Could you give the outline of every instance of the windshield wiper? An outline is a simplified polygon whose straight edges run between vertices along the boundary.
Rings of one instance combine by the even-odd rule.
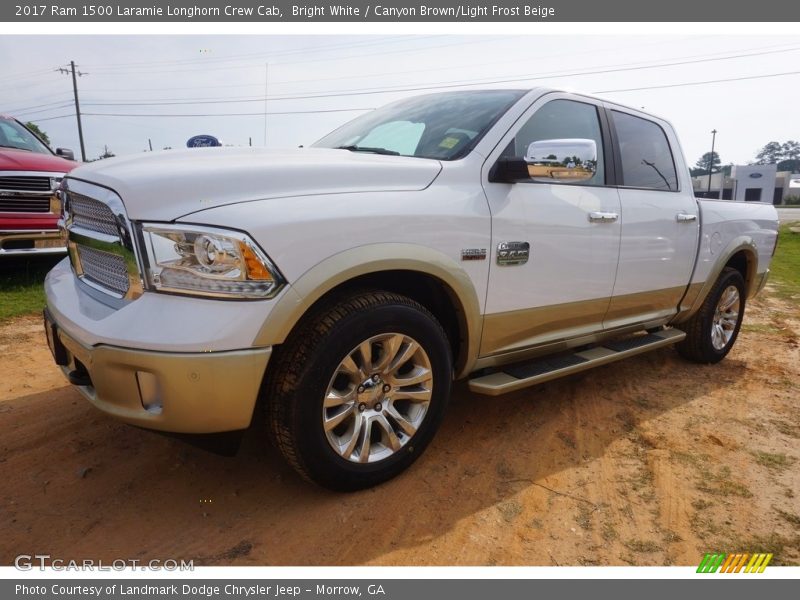
[[[341,149],[350,151],[355,152],[366,152],[387,155],[399,156],[401,154],[399,152],[390,150],[384,148],[376,147],[369,147],[353,145],[349,145],[345,146],[339,146],[334,149]]]
[[[31,150],[30,149],[16,146],[3,144],[0,144],[0,147],[5,148],[9,148],[31,152]]]

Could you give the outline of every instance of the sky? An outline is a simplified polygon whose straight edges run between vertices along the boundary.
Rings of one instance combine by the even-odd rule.
[[[401,98],[439,90],[544,86],[589,93],[656,114],[674,123],[690,167],[711,147],[713,128],[717,130],[715,148],[724,163],[746,164],[768,141],[800,140],[800,118],[796,93],[800,86],[800,36],[593,35],[423,35],[133,35],[0,35],[0,112],[37,123],[49,136],[53,146],[70,148],[80,155],[70,76],[57,71],[74,60],[82,74],[78,82],[87,158],[97,158],[106,148],[118,156],[167,147],[180,148],[195,134],[213,134],[225,144],[264,146],[275,148],[308,145],[345,122],[371,109]]]

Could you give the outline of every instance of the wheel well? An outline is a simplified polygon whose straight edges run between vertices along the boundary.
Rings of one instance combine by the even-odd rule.
[[[389,270],[362,275],[341,283],[324,294],[310,307],[306,314],[312,313],[315,308],[328,301],[334,296],[360,289],[377,289],[393,292],[411,298],[429,310],[437,319],[445,331],[450,346],[457,371],[466,360],[468,335],[467,320],[462,306],[455,292],[446,283],[435,277],[418,271],[396,270]]]
[[[731,257],[726,264],[726,266],[737,270],[741,275],[745,282],[745,287],[749,294],[751,288],[752,280],[755,270],[754,260],[751,254],[744,250],[740,250]]]

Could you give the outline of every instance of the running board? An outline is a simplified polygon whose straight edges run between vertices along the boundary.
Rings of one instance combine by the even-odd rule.
[[[572,354],[541,358],[526,362],[507,365],[495,372],[469,380],[469,389],[473,392],[486,395],[495,396],[511,392],[632,356],[679,342],[687,336],[684,332],[676,329],[667,329],[658,332],[610,342]]]

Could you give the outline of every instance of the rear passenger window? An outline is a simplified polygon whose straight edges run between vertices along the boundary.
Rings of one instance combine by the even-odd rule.
[[[613,119],[620,148],[623,185],[629,187],[644,188],[668,191],[678,191],[677,176],[674,161],[668,141],[662,128],[654,122],[624,113],[612,111]]]

